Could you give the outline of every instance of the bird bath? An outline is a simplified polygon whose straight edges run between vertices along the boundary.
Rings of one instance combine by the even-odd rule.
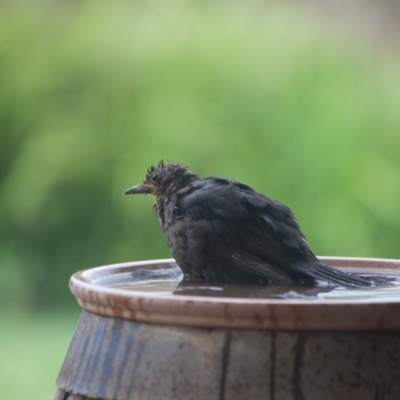
[[[79,399],[152,399],[212,400],[267,399],[271,400],[336,399],[400,399],[400,287],[397,282],[388,288],[333,291],[325,287],[292,289],[275,287],[255,286],[250,290],[239,286],[229,288],[219,285],[193,287],[179,282],[181,278],[174,260],[156,260],[105,266],[78,272],[71,277],[70,286],[83,312],[58,378],[56,400]],[[321,257],[322,262],[330,266],[345,268],[352,272],[390,276],[400,279],[400,260]],[[149,279],[151,275],[156,287]]]

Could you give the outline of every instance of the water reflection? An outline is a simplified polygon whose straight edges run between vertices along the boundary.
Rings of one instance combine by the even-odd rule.
[[[118,277],[118,274],[113,276],[112,281],[102,282],[103,285],[125,290],[144,292],[150,292],[162,296],[171,295],[175,296],[186,295],[209,297],[246,298],[255,299],[267,298],[293,300],[299,299],[314,300],[334,299],[338,300],[349,299],[363,300],[377,298],[400,299],[400,275],[394,275],[391,269],[386,275],[382,269],[368,275],[381,282],[379,286],[368,288],[350,288],[332,287],[328,285],[313,285],[309,282],[303,282],[303,284],[286,286],[280,285],[249,285],[193,282],[189,280],[185,280],[179,268],[168,268],[166,269],[143,269]]]
[[[175,295],[187,295],[239,298],[294,298],[298,299],[305,298],[309,299],[313,298],[317,299],[318,294],[331,291],[335,288],[327,286],[317,286],[303,285],[299,286],[267,285],[251,285],[229,284],[216,284],[208,285],[192,282],[180,281],[173,293]]]

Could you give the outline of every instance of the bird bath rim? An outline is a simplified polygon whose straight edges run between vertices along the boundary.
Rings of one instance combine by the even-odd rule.
[[[146,268],[153,269],[176,266],[175,259],[159,259],[107,265],[77,272],[71,277],[70,287],[80,306],[87,311],[104,316],[144,322],[191,326],[281,330],[293,330],[400,331],[400,298],[338,299],[298,299],[207,297],[192,295],[160,295],[156,293],[121,289],[99,285],[94,282],[102,278]],[[400,272],[400,260],[368,258],[340,257],[318,257],[322,262],[333,267],[344,266],[352,268],[362,268],[367,274],[370,269],[376,270]]]

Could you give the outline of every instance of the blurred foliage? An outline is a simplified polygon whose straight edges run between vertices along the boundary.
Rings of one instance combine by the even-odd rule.
[[[197,174],[231,176],[292,207],[316,254],[399,258],[400,216],[400,130],[400,103],[399,54],[395,51],[384,51],[351,35],[350,31],[329,26],[290,2],[180,1],[136,2],[1,2],[0,14],[0,299],[44,308],[74,302],[66,287],[69,276],[75,271],[98,265],[133,260],[171,257],[151,207],[154,200],[148,197],[122,197],[123,190],[143,179],[147,167],[160,159],[187,163]]]
[[[11,400],[29,399],[33,400],[52,399],[56,391],[55,383],[80,313],[72,312],[55,313],[54,308],[52,313],[43,313],[9,312],[10,310],[3,311],[1,315],[0,334],[0,349],[1,353],[0,362],[0,395],[2,399]]]

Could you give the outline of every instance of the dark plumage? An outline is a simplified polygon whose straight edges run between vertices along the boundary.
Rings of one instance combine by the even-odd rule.
[[[373,281],[368,278],[340,271],[322,264],[311,251],[303,234],[290,209],[281,203],[256,192],[249,186],[229,179],[218,177],[202,178],[192,173],[187,166],[177,163],[166,163],[160,162],[157,167],[150,167],[143,183],[126,190],[125,194],[149,193],[155,195],[157,200],[154,206],[172,254],[186,276],[199,280],[221,282],[253,283],[261,281],[280,284],[307,283],[313,284],[316,279],[333,285],[362,287],[372,285]]]

